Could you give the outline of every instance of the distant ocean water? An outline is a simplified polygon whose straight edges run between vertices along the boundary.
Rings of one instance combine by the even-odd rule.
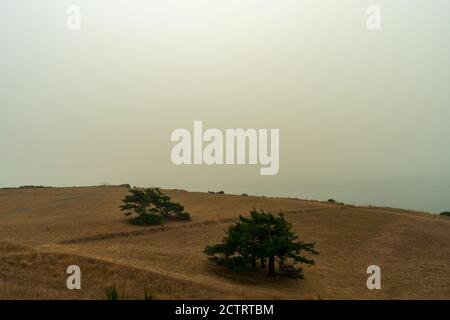
[[[280,187],[275,188],[267,186],[261,187],[224,187],[223,190],[227,193],[239,194],[246,193],[250,195],[258,195],[290,197],[297,197],[301,199],[321,200],[325,201],[331,198],[348,204],[382,206],[429,212],[438,214],[443,211],[450,211],[450,185],[442,184],[400,184],[402,185],[382,184],[379,183],[375,185],[356,185],[310,186],[302,186]],[[202,188],[198,191],[215,190],[218,188]]]

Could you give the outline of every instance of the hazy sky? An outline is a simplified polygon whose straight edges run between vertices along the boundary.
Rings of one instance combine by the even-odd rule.
[[[450,184],[450,2],[446,0],[349,1],[317,0],[304,1],[266,0],[143,0],[63,1],[1,0],[0,5],[0,186],[14,186],[26,184],[57,185],[89,185],[103,182],[183,188],[212,187],[264,186],[275,190],[288,187],[340,183],[375,183],[381,181],[439,181]],[[224,128],[280,128],[280,170],[277,176],[259,176],[259,166],[174,166],[170,159],[170,133],[181,126],[192,130],[193,120],[202,120],[205,127]],[[78,32],[66,29],[66,7],[71,4],[80,5],[82,12],[82,27]],[[371,4],[379,5],[382,12],[382,30],[371,31],[366,28],[366,8]]]

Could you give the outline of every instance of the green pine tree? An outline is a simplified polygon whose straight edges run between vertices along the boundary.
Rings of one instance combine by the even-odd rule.
[[[178,203],[172,202],[170,197],[162,192],[159,188],[148,188],[143,190],[133,189],[129,189],[130,194],[125,197],[122,201],[124,204],[120,206],[121,211],[125,211],[125,215],[129,216],[135,213],[136,217],[131,218],[132,223],[140,225],[159,224],[166,218],[175,217],[181,219],[190,219],[189,213],[185,212],[183,206]]]
[[[218,244],[206,247],[204,251],[210,261],[234,271],[255,270],[259,262],[260,269],[265,269],[267,265],[269,275],[275,275],[276,271],[276,264],[278,264],[278,273],[292,277],[303,277],[303,270],[297,264],[313,265],[315,261],[301,254],[308,252],[312,254],[319,254],[314,248],[315,243],[306,243],[299,241],[292,228],[291,224],[287,222],[282,214],[276,215],[262,211],[252,210],[249,217],[240,216],[238,221],[229,227],[222,242]]]

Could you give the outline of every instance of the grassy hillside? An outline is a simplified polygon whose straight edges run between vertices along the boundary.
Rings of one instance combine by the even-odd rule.
[[[146,287],[159,299],[342,299],[352,298],[371,299],[450,299],[450,222],[448,218],[389,208],[344,206],[337,204],[293,199],[211,194],[173,190],[165,190],[174,200],[183,204],[193,217],[189,222],[173,221],[157,227],[143,227],[130,225],[118,208],[128,189],[121,187],[76,187],[66,188],[6,189],[0,191],[0,298],[65,299],[102,299],[106,288],[113,284],[129,299],[142,299]],[[315,241],[320,255],[315,257],[316,266],[306,269],[304,281],[281,278],[269,279],[263,273],[251,276],[231,274],[211,264],[202,253],[204,246],[220,241],[228,224],[240,214],[246,214],[253,207],[274,212],[283,211],[303,241]],[[66,287],[66,267],[72,264],[80,265],[82,272],[82,290],[69,291]],[[366,286],[366,267],[372,264],[380,265],[382,272],[382,290],[368,290]]]

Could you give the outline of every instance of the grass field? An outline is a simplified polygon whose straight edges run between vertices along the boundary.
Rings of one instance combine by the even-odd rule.
[[[376,207],[360,207],[294,199],[211,194],[173,190],[165,190],[174,200],[183,204],[193,217],[189,222],[172,221],[156,227],[132,226],[118,208],[128,189],[120,187],[74,187],[68,188],[0,189],[0,299],[104,299],[107,286],[115,285],[124,297],[130,299],[143,299],[146,287],[157,299],[444,299],[450,299],[450,219],[418,212]],[[315,241],[320,255],[315,257],[316,265],[305,269],[305,280],[295,280],[278,277],[271,279],[264,273],[235,275],[211,264],[202,253],[204,246],[220,241],[228,224],[240,214],[246,214],[252,208],[284,212],[303,241]],[[382,290],[368,290],[366,286],[366,267],[372,264],[380,265],[382,273]],[[66,286],[66,267],[73,264],[79,265],[82,273],[82,290],[68,290]]]

